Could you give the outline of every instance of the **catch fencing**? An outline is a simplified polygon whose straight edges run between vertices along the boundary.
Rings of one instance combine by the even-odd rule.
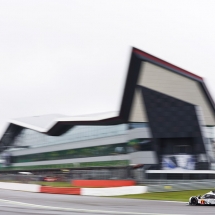
[[[147,182],[148,192],[167,192],[176,191],[191,190],[208,189],[215,190],[215,180],[206,180],[192,181],[186,180],[188,181],[164,181],[161,183],[160,181],[160,184],[156,184],[155,185],[156,181]]]
[[[145,173],[142,169],[120,168],[101,169],[70,169],[67,173],[53,172],[45,173],[41,174],[37,173],[33,173],[28,175],[18,174],[0,173],[0,182],[15,182],[33,184],[38,181],[54,181],[52,180],[63,182],[70,182],[73,180],[124,180],[128,179],[135,180],[137,185],[148,186],[148,192],[167,192],[174,191],[191,190],[206,189],[211,190],[215,190],[215,179],[188,180],[173,180],[163,179],[163,177],[156,179],[147,179]]]
[[[120,169],[98,169],[80,170],[71,170],[70,175],[71,179],[75,179],[88,180],[92,179],[101,180],[118,179],[127,179],[129,178],[129,174],[127,169],[123,168],[118,168]]]
[[[128,176],[130,175],[127,169],[125,168],[113,168],[111,169],[71,169],[65,173],[59,172],[50,172],[36,173],[32,172],[26,175],[27,174],[13,173],[1,173],[0,176],[0,181],[3,182],[14,182],[29,183],[39,181],[54,181],[65,182],[69,182],[72,180],[113,180],[118,179],[116,180],[132,179]]]

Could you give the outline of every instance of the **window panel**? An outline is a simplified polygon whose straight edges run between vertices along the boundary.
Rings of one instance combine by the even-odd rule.
[[[83,148],[65,150],[49,152],[44,153],[40,153],[28,155],[14,156],[13,159],[15,163],[30,162],[38,161],[53,160],[68,159],[77,158],[92,157],[101,156],[105,156],[117,154],[125,154],[126,152],[126,147],[127,143],[120,143],[118,144],[108,145]]]
[[[46,135],[29,129],[24,129],[21,133],[15,140],[13,145],[21,147],[22,146],[26,146],[29,148],[33,148],[46,146],[65,143],[69,143],[78,141],[82,141],[87,140],[100,138],[113,136],[117,135],[121,135],[125,134],[126,130],[128,129],[128,125],[126,124],[119,124],[121,125],[105,126],[76,126],[74,127],[64,134],[60,136],[55,137]],[[22,150],[22,148],[13,148],[9,150]]]

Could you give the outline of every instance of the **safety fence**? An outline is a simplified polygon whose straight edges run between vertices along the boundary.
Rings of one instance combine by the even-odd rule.
[[[40,175],[35,175],[31,174],[27,175],[23,174],[0,174],[0,181],[3,182],[15,182],[28,183],[32,181],[40,181],[41,177]]]
[[[57,171],[43,172],[28,172],[6,173],[1,173],[0,176],[0,181],[7,182],[18,182],[29,183],[32,181],[51,181],[68,182],[72,180],[120,180],[129,179],[134,175],[132,171],[127,168],[117,168],[103,169],[99,168],[101,169],[70,169],[64,172]],[[133,176],[132,179],[134,179]]]
[[[186,176],[184,179],[178,180],[177,179],[171,180],[167,179],[167,177],[162,177],[155,179],[148,179],[147,175],[149,171],[144,172],[143,169],[121,168],[108,168],[110,169],[103,168],[98,169],[70,169],[63,172],[30,172],[8,173],[0,173],[0,182],[17,182],[22,183],[35,184],[35,182],[43,181],[54,182],[52,181],[61,182],[70,182],[76,180],[134,180],[137,185],[143,185],[149,187],[148,192],[162,192],[173,191],[186,190],[205,189],[209,189],[215,188],[215,179],[188,180]],[[211,175],[215,174],[211,171],[199,171],[198,174],[205,174],[209,172]],[[166,172],[161,174],[167,174]],[[188,174],[193,174],[192,172]]]
[[[152,184],[152,182],[150,182],[151,183],[147,185],[148,189],[148,192],[167,192],[176,191],[191,190],[208,189],[215,190],[215,180],[202,180],[198,181],[183,181],[163,181],[163,183],[158,184]],[[153,182],[154,183],[155,183],[155,181]]]
[[[114,168],[112,169],[97,169],[79,170],[71,170],[70,175],[71,179],[80,179],[87,180],[91,179],[100,180],[119,179],[128,179],[129,177],[129,170],[126,168]]]

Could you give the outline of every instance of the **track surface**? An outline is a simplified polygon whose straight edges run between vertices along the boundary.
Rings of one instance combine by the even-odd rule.
[[[0,190],[0,214],[3,215],[34,215],[38,214],[45,215],[80,215],[84,214],[88,215],[99,214],[101,215],[106,214],[119,214],[142,215],[166,215],[170,214],[174,215],[179,214],[183,215],[194,214],[196,215],[201,214],[215,214],[215,206],[187,206],[183,203],[173,202],[165,202],[144,200],[126,199],[114,198],[77,196],[67,195],[48,194],[36,193],[32,193],[16,191],[4,190]]]

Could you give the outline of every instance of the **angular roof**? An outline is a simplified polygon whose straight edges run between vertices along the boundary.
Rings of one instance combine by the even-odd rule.
[[[50,128],[54,126],[54,125],[60,117],[61,119],[65,117],[66,119],[66,116],[65,115],[57,114],[50,114],[48,115],[34,116],[30,117],[20,118],[10,120],[10,123],[16,125],[27,128],[40,132],[45,132],[50,129]]]
[[[106,113],[102,113],[85,115],[77,116],[67,116],[60,114],[53,114],[37,116],[21,118],[10,120],[10,124],[18,125],[19,126],[37,131],[42,133],[46,133],[47,132],[51,129],[59,122],[71,123],[71,124],[76,122],[82,124],[92,123],[93,124],[107,119],[116,117],[118,116],[118,112],[108,112]]]
[[[134,95],[138,95],[137,85],[143,86],[163,93],[168,95],[193,104],[199,106],[204,105],[203,109],[203,113],[207,116],[207,125],[215,125],[215,105],[213,100],[204,82],[203,78],[185,70],[176,66],[151,55],[138,49],[134,48],[132,50],[124,92],[121,105],[120,113],[120,117],[127,121],[129,121],[130,111],[132,111],[133,99]],[[177,81],[180,81],[180,84],[192,85],[190,89],[183,88],[183,86],[177,86]],[[208,120],[210,117],[214,120]],[[198,98],[196,98],[196,94],[198,94]],[[142,106],[141,109],[145,109]]]
[[[66,116],[59,114],[55,114],[42,116],[38,116],[16,119],[10,121],[8,127],[2,137],[0,141],[0,151],[4,150],[7,146],[11,144],[16,136],[20,133],[23,128],[27,128],[49,135],[57,136],[62,134],[68,130],[75,125],[112,125],[121,123],[125,123],[129,121],[130,112],[132,111],[133,106],[132,106],[134,95],[136,95],[137,85],[141,84],[139,80],[142,72],[144,74],[142,71],[143,63],[147,63],[152,64],[175,74],[180,75],[196,82],[201,89],[201,92],[204,97],[205,101],[211,110],[215,119],[215,105],[211,96],[208,91],[204,82],[202,78],[196,75],[176,66],[151,55],[136,48],[132,48],[129,67],[123,95],[121,105],[119,112],[112,112],[99,114],[79,116],[76,117],[72,116]]]

